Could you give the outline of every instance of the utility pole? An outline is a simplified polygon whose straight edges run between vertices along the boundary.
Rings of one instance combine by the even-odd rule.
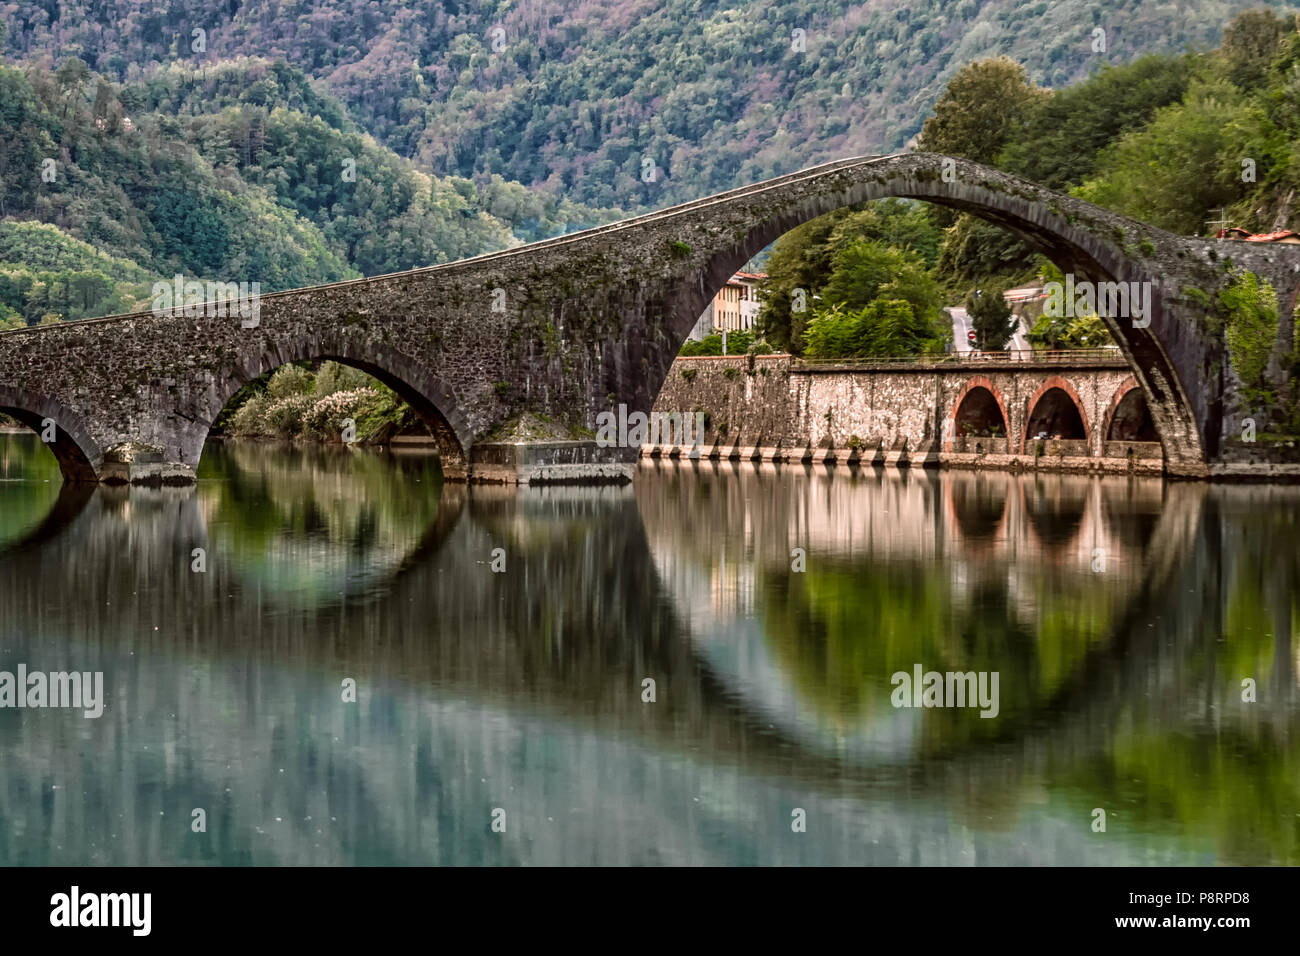
[[[1226,217],[1226,207],[1218,207],[1219,218],[1207,221],[1204,224],[1208,226],[1217,226],[1221,228],[1226,228],[1228,224]],[[1215,212],[1217,210],[1212,209],[1211,212]],[[1215,231],[1217,234],[1217,228]]]

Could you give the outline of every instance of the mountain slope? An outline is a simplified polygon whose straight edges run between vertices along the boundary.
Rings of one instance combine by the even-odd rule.
[[[1142,52],[1213,46],[1230,17],[1260,0],[1191,0],[1180,2],[1073,0],[892,0],[867,4],[833,0],[759,0],[729,4],[699,0],[405,0],[361,4],[346,0],[229,0],[218,7],[188,0],[158,6],[145,0],[48,2],[0,7],[10,55],[63,59],[74,54],[120,79],[147,77],[156,66],[179,59],[195,66],[241,56],[282,57],[328,87],[376,139],[435,175],[499,176],[595,206],[657,207],[773,176],[824,159],[896,149],[915,133],[951,74],[972,59],[1004,52],[1025,65],[1033,81],[1056,88],[1087,75],[1103,63],[1126,62]],[[1094,52],[1097,28],[1105,30],[1105,52]],[[304,94],[303,112],[315,111]],[[195,30],[205,31],[198,51]]]
[[[621,211],[588,209],[495,177],[479,186],[463,178],[431,176],[362,132],[337,99],[316,91],[302,72],[286,64],[246,58],[212,65],[198,72],[174,63],[121,86],[95,74],[74,57],[52,72],[35,64],[0,67],[0,320],[8,324],[90,316],[146,306],[152,282],[181,273],[200,279],[259,282],[265,292],[452,261],[617,218]]]

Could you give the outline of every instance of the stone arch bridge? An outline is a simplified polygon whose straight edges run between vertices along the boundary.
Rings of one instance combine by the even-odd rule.
[[[1149,325],[1107,315],[1107,323],[1148,402],[1170,474],[1208,477],[1224,459],[1225,437],[1236,431],[1243,404],[1210,305],[1236,269],[1250,269],[1273,284],[1283,305],[1276,357],[1291,343],[1300,249],[1179,237],[972,162],[923,152],[835,162],[580,233],[445,265],[261,296],[258,326],[204,307],[173,315],[148,312],[0,333],[0,409],[47,431],[67,480],[191,480],[211,425],[227,401],[249,380],[286,362],[331,358],[369,371],[410,401],[437,439],[448,477],[489,477],[493,463],[492,432],[528,410],[577,428],[594,428],[597,414],[619,406],[649,413],[684,338],[712,296],[743,263],[795,225],[838,208],[888,196],[915,198],[965,211],[1014,230],[1080,280],[1152,284]],[[570,463],[602,458],[615,468],[626,468],[636,449],[598,449],[590,441],[566,451]],[[219,277],[224,281],[256,281],[249,275]]]

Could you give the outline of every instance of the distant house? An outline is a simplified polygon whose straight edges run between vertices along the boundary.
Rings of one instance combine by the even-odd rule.
[[[737,272],[718,292],[698,320],[688,338],[698,341],[708,335],[725,331],[753,331],[760,306],[758,294],[759,283],[768,277],[763,273]]]
[[[1215,238],[1249,242],[1293,244],[1300,244],[1300,233],[1289,230],[1283,230],[1262,234],[1254,234],[1240,227],[1230,227],[1218,230]]]
[[[1047,294],[1041,285],[1009,289],[1003,293],[1005,301],[1013,308],[1019,304],[1045,298]]]

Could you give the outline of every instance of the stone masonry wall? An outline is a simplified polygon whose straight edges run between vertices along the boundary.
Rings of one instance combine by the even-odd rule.
[[[680,358],[674,363],[655,404],[655,412],[706,413],[705,446],[780,448],[800,452],[805,449],[846,448],[856,444],[880,442],[886,450],[905,446],[914,451],[928,446],[936,452],[958,452],[963,447],[951,428],[945,437],[944,422],[953,418],[960,400],[970,388],[985,387],[1000,401],[1007,423],[1010,455],[1032,454],[1032,442],[1023,441],[1034,403],[1049,389],[1060,388],[1076,402],[1086,429],[1086,457],[1101,458],[1105,451],[1105,432],[1116,397],[1132,385],[1133,374],[1120,362],[1097,367],[1056,363],[940,363],[902,368],[798,367],[786,356]]]

